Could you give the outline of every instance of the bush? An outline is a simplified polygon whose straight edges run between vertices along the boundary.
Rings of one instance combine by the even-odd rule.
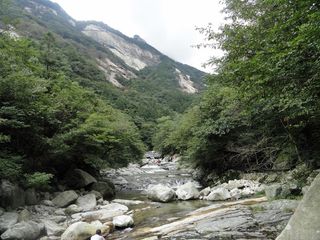
[[[26,182],[28,187],[30,187],[38,189],[47,189],[49,186],[50,182],[53,177],[53,174],[42,172],[36,172],[32,174],[25,174]]]
[[[1,156],[0,154],[0,174],[1,178],[12,180],[17,180],[21,174],[22,170],[22,164],[21,166],[22,157],[20,156],[13,156],[7,155]]]

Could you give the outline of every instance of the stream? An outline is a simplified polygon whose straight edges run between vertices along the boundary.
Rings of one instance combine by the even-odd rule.
[[[107,239],[144,239],[148,240],[157,239],[274,239],[286,224],[292,214],[288,209],[293,209],[296,205],[290,202],[276,201],[269,203],[265,197],[254,197],[232,201],[218,201],[196,200],[181,201],[177,200],[172,202],[166,203],[153,202],[147,198],[146,191],[149,185],[160,184],[167,185],[174,189],[183,184],[192,181],[201,189],[200,184],[193,180],[190,169],[179,169],[178,159],[165,158],[161,159],[153,153],[148,154],[143,166],[131,164],[126,168],[115,170],[103,171],[103,176],[111,180],[115,185],[117,192],[116,201],[120,202],[127,201],[126,204],[129,208],[134,220],[134,227],[115,231],[109,235]]]

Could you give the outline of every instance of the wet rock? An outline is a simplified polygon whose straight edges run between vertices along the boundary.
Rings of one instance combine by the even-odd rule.
[[[166,186],[159,184],[157,185],[153,185],[148,188],[147,192],[148,198],[154,201],[164,202],[168,202],[174,199],[175,195],[175,194],[174,190]]]
[[[0,217],[0,233],[4,232],[5,231],[14,225],[18,222],[18,217],[19,217],[18,213],[14,212],[4,212]]]
[[[114,226],[120,228],[125,228],[130,227],[134,225],[134,222],[132,217],[127,215],[120,215],[122,216],[117,216],[113,218],[113,222],[112,220]]]
[[[93,210],[96,206],[97,205],[96,198],[95,194],[91,193],[92,194],[86,194],[88,195],[81,196],[76,200],[76,204],[85,211]]]
[[[93,176],[86,172],[80,169],[75,169],[73,170],[68,172],[66,176],[66,182],[68,186],[74,189],[80,189],[88,186],[92,184],[97,182],[97,181]]]
[[[226,200],[231,198],[231,196],[228,190],[225,188],[219,187],[221,188],[217,188],[213,190],[211,190],[210,194],[207,196],[203,198],[206,200],[215,201]]]
[[[300,204],[296,210],[294,214],[287,225],[283,231],[277,239],[278,240],[299,240],[301,239],[316,240],[320,239],[320,223],[319,219],[320,213],[320,173],[314,180],[305,196],[303,198]]]
[[[11,227],[7,230],[1,235],[1,239],[6,240],[13,240],[11,239],[20,240],[32,240],[37,239],[40,235],[42,228],[36,223],[32,221],[30,221],[24,222],[26,221],[18,223]]]
[[[184,200],[195,199],[199,198],[200,194],[194,183],[190,182],[187,183],[178,187],[175,193],[176,193],[178,199]]]
[[[77,197],[78,199],[78,194],[74,191],[73,190],[69,190],[61,193],[56,196],[52,201],[56,206],[61,207],[65,207],[76,201]]]

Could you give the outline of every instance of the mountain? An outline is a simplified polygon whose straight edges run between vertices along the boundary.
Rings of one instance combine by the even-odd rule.
[[[142,136],[145,142],[150,145],[150,135],[157,118],[183,112],[197,97],[196,93],[202,90],[204,86],[203,82],[204,72],[176,61],[163,54],[137,35],[131,38],[101,22],[91,21],[76,21],[71,17],[57,4],[47,0],[14,0],[8,1],[4,0],[1,4],[5,4],[0,11],[0,28],[17,37],[22,36],[33,40],[36,45],[48,53],[44,57],[47,64],[48,74],[57,74],[60,70],[67,74],[73,81],[77,81],[81,86],[92,89],[114,107],[131,116],[134,122],[142,132]],[[11,24],[9,28],[3,23],[8,20]]]

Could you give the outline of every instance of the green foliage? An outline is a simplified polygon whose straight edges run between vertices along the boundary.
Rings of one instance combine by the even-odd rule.
[[[53,177],[53,174],[46,173],[42,172],[35,172],[32,174],[25,174],[26,182],[27,186],[32,188],[41,189],[47,189],[49,186],[50,182]]]
[[[1,178],[17,181],[15,180],[18,180],[20,176],[21,178],[22,170],[22,160],[23,160],[21,156],[16,156],[8,154],[4,152],[1,152],[0,159],[0,172]]]
[[[199,110],[194,119],[189,111],[179,120],[170,124],[179,126],[171,133],[167,134],[165,141],[175,138],[171,143],[171,149],[177,149],[188,159],[208,170],[212,168],[223,171],[230,169],[259,170],[275,168],[274,162],[285,154],[289,159],[286,167],[292,167],[304,161],[308,166],[319,167],[320,106],[319,101],[320,46],[319,33],[320,8],[319,4],[311,0],[294,2],[285,0],[258,1],[225,0],[225,12],[230,20],[217,32],[213,32],[210,26],[199,30],[206,34],[206,38],[226,53],[220,60],[213,58],[210,62],[217,65],[217,72],[209,77],[208,82],[209,87],[205,92],[199,105]],[[191,123],[186,130],[182,123],[188,121]]]

